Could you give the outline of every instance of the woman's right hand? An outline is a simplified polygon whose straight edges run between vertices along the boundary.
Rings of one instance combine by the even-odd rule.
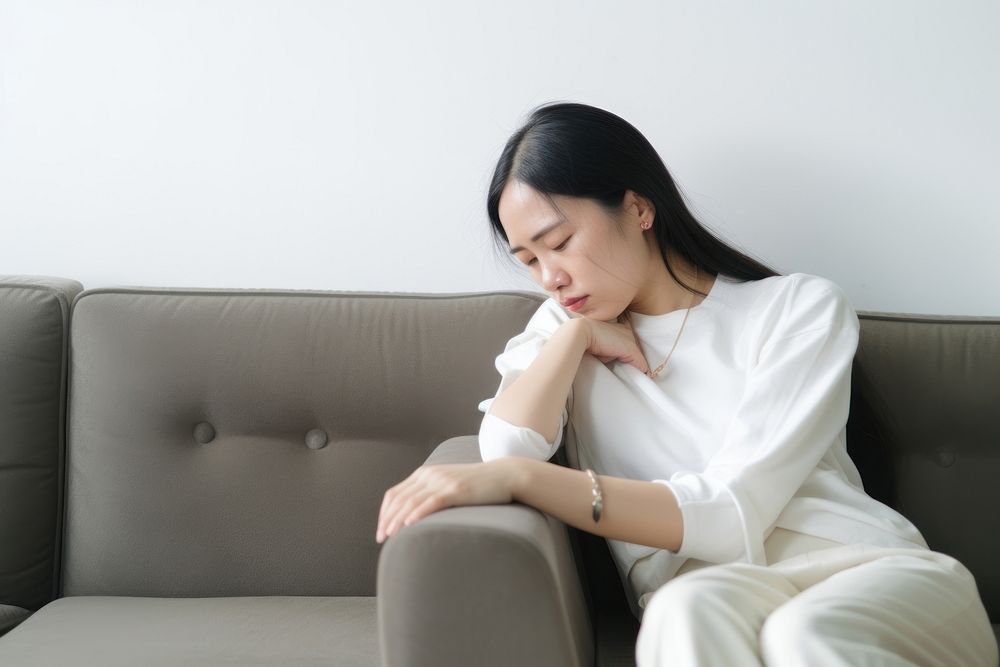
[[[579,320],[587,332],[588,346],[586,351],[599,359],[604,363],[615,360],[631,365],[644,373],[649,372],[649,365],[637,343],[635,335],[627,319],[621,318],[617,321],[600,321],[581,317]]]

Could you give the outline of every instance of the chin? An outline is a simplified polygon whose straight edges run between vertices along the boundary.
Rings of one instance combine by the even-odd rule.
[[[591,312],[587,314],[581,314],[580,317],[590,320],[602,322],[614,322],[618,319],[614,317],[610,317],[606,314],[601,313],[597,312]]]

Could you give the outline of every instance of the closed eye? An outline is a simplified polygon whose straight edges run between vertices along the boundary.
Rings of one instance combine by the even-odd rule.
[[[568,242],[572,236],[570,236],[562,243],[558,246],[552,249],[558,251],[562,251],[566,246]],[[530,266],[537,261],[537,258],[533,258],[527,262],[526,265]]]

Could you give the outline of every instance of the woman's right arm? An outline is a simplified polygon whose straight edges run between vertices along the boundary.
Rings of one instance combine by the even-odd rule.
[[[540,345],[536,334],[508,347],[496,361],[503,378],[496,397],[479,406],[486,411],[479,432],[480,453],[484,462],[507,456],[519,456],[548,461],[558,448],[563,425],[568,416],[566,404],[583,356],[588,352],[604,363],[617,359],[646,372],[649,367],[636,343],[634,334],[627,323],[604,322],[583,318],[575,318],[558,323]]]
[[[489,413],[517,427],[531,429],[543,436],[549,443],[554,441],[561,427],[561,415],[583,355],[588,350],[589,342],[588,321],[581,319],[571,319],[560,325],[541,349],[536,358],[524,372],[491,403]]]

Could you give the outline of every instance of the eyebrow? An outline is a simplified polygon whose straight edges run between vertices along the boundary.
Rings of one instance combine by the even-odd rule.
[[[533,243],[538,240],[556,227],[568,221],[564,217],[544,227],[530,239]],[[520,246],[510,249],[510,254],[514,254],[526,248]]]

